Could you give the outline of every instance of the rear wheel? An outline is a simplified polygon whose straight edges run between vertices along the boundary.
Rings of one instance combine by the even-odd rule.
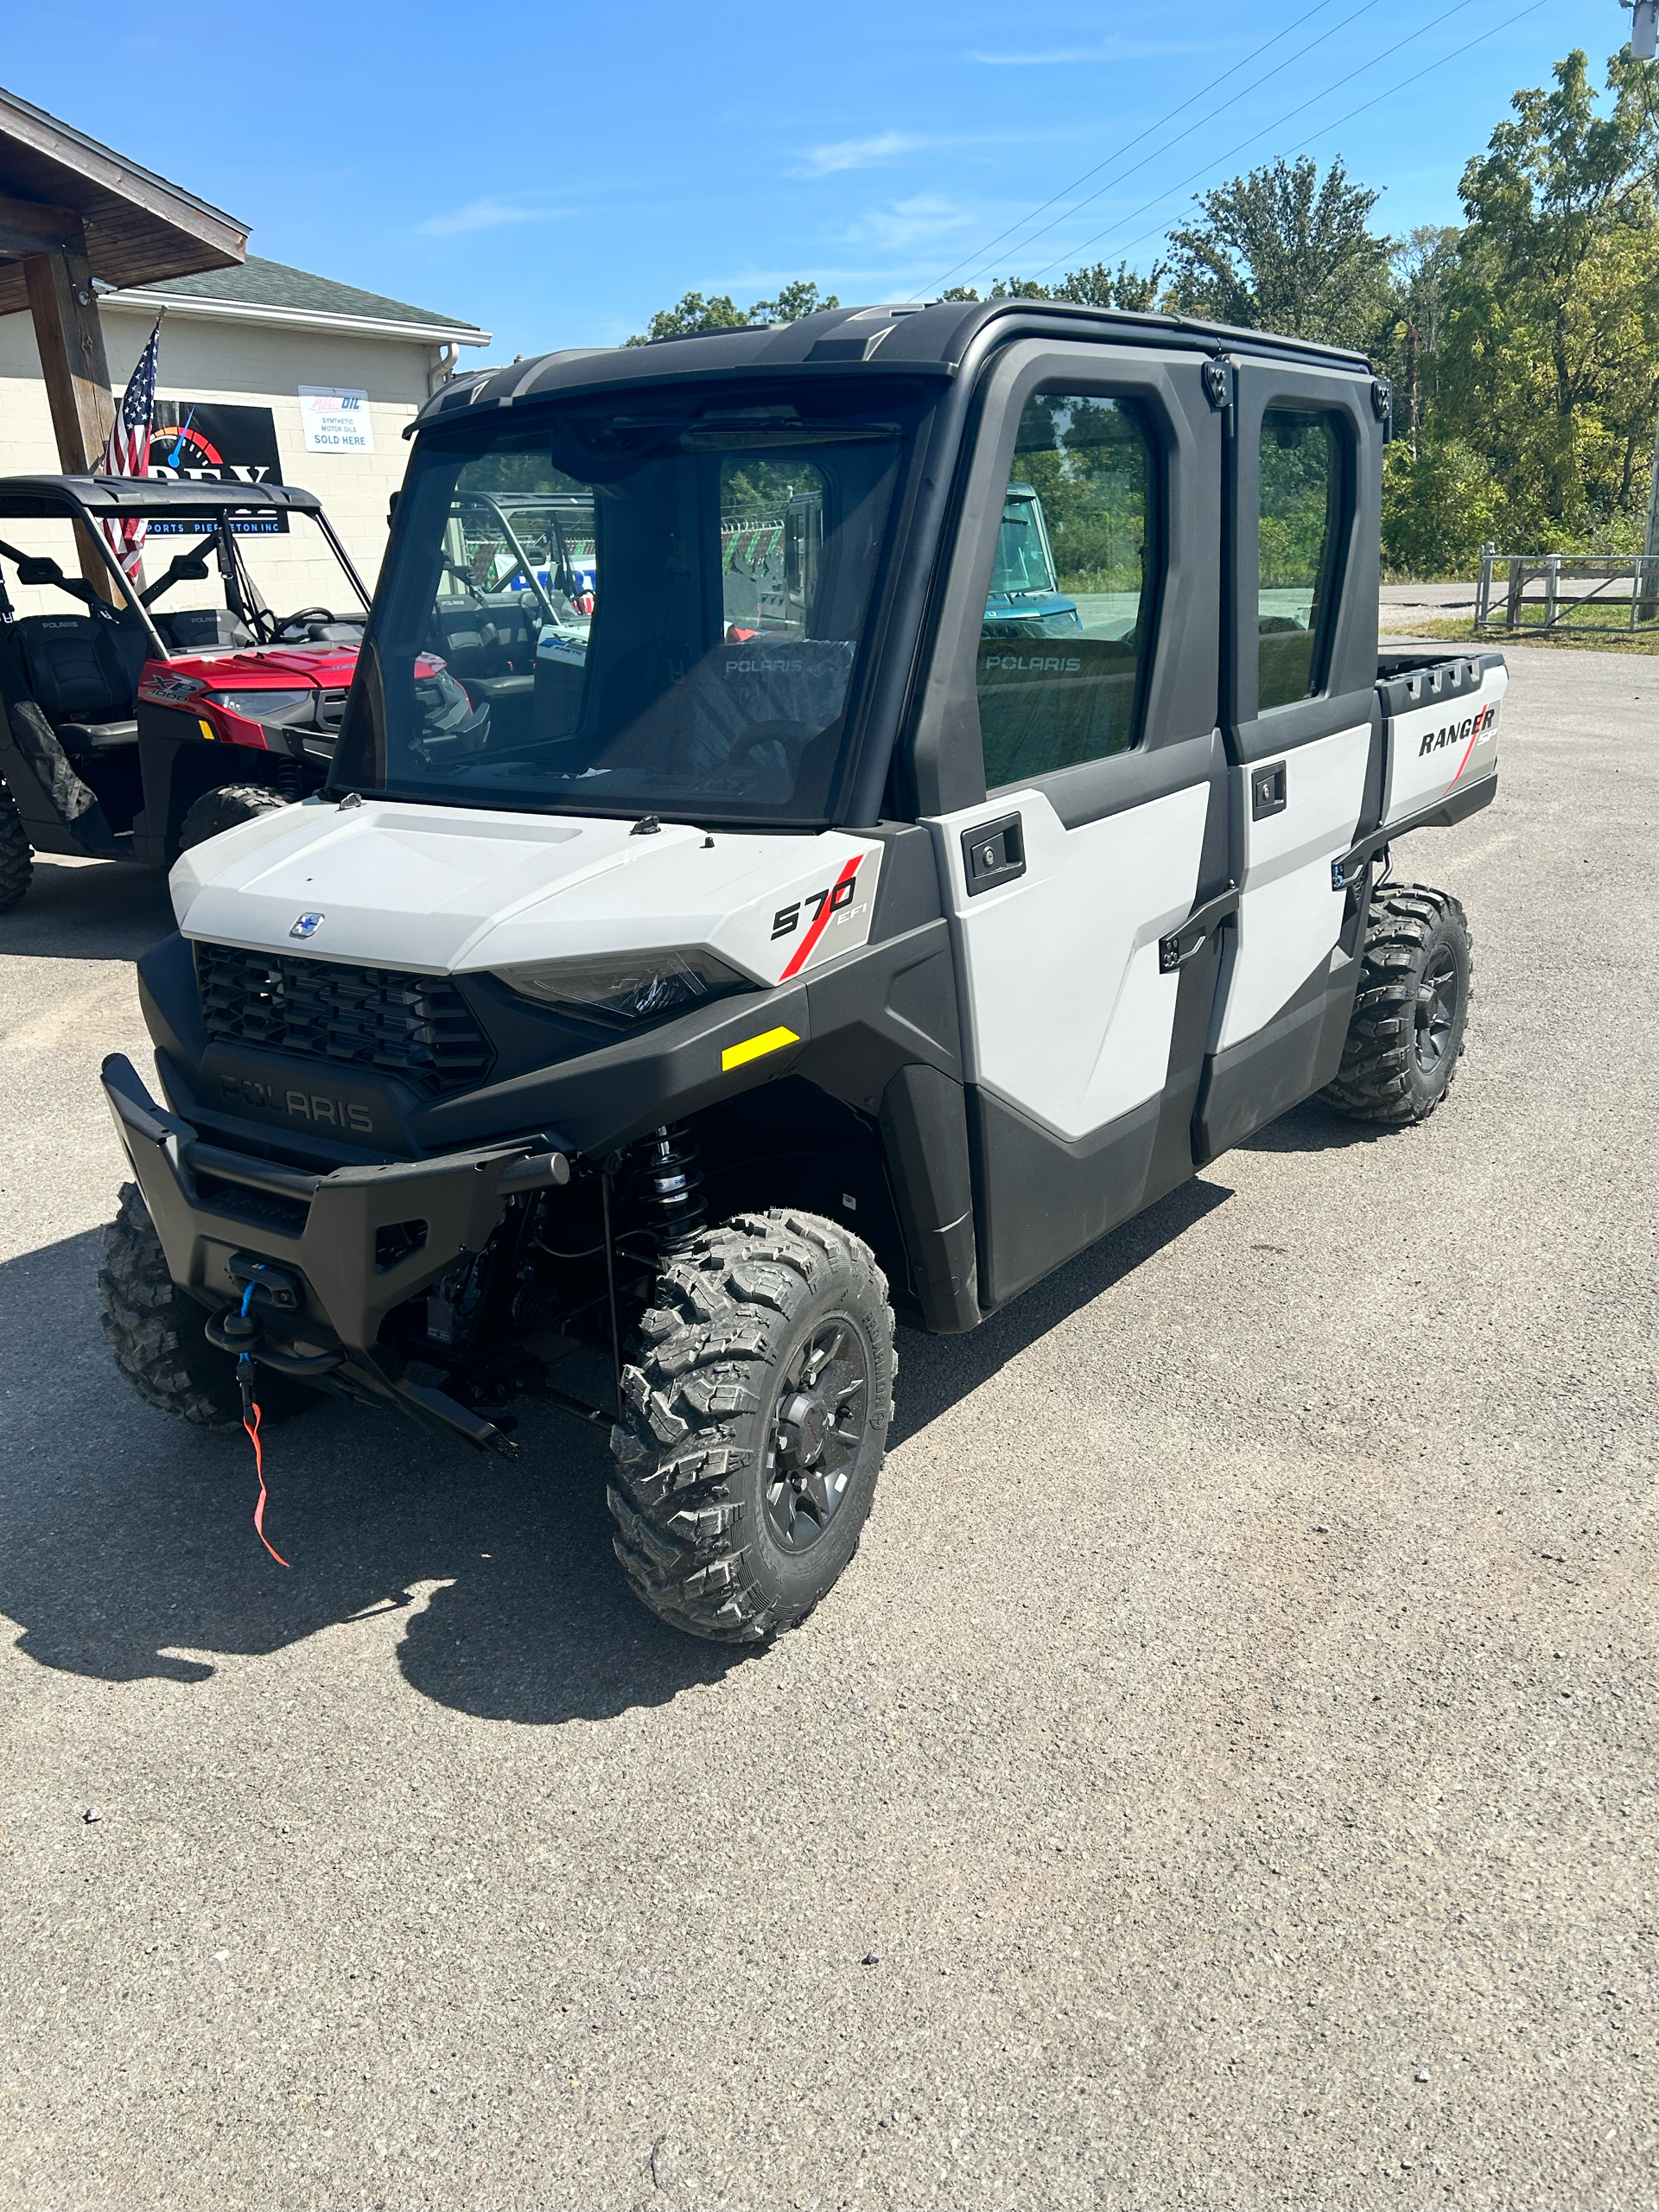
[[[24,825],[10,791],[0,780],[0,912],[18,906],[29,889],[32,878],[32,849]]]
[[[188,850],[226,830],[289,804],[279,791],[264,785],[231,785],[216,788],[196,799],[185,814],[180,832],[179,850]]]
[[[1370,907],[1359,986],[1338,1075],[1319,1096],[1354,1118],[1397,1125],[1421,1122],[1434,1109],[1450,1086],[1464,1049],[1472,991],[1472,945],[1461,905],[1450,894],[1419,885],[1400,885],[1375,893]]]
[[[101,1325],[123,1373],[145,1402],[200,1427],[218,1427],[240,1424],[241,1410],[235,1359],[210,1345],[203,1333],[207,1313],[174,1283],[151,1217],[136,1184],[122,1187],[117,1217],[105,1230],[105,1261],[99,1274]],[[277,1421],[317,1402],[319,1394],[289,1378],[258,1367],[256,1391],[262,1422]]]
[[[640,1359],[624,1371],[625,1419],[612,1433],[617,1473],[609,1499],[619,1529],[614,1548],[635,1594],[671,1624],[711,1640],[750,1643],[799,1624],[830,1590],[855,1552],[885,1452],[896,1362],[886,1281],[866,1245],[832,1221],[791,1211],[743,1215],[698,1235],[660,1273],[655,1304],[642,1320]]]

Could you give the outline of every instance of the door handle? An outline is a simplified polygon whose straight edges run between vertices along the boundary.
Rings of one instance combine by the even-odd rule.
[[[968,896],[972,897],[1024,874],[1026,867],[1021,817],[1016,813],[963,830],[961,839]]]
[[[1166,974],[1179,969],[1198,952],[1208,937],[1213,934],[1224,922],[1236,913],[1241,899],[1237,886],[1230,883],[1224,892],[1192,911],[1178,930],[1159,939],[1160,971]]]
[[[1284,811],[1287,806],[1287,763],[1281,760],[1276,763],[1252,767],[1250,771],[1251,814],[1252,821],[1258,821]]]

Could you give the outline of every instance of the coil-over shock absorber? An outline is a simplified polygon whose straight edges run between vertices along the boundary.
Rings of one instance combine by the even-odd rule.
[[[635,1194],[642,1217],[641,1226],[655,1239],[659,1259],[664,1261],[685,1249],[706,1223],[708,1205],[702,1194],[702,1179],[696,1166],[701,1149],[691,1141],[683,1122],[662,1126],[632,1148],[638,1165]]]

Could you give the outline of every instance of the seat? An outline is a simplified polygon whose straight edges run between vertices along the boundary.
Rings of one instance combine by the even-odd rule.
[[[48,614],[26,617],[14,626],[34,697],[53,728],[67,737],[71,730],[120,729],[134,715],[137,665],[143,657],[142,636],[130,639],[120,624],[93,616]]]
[[[97,723],[67,722],[59,725],[57,734],[67,748],[73,752],[106,752],[137,743],[138,726],[136,718]]]
[[[212,607],[165,612],[153,609],[152,617],[162,639],[176,652],[184,652],[228,647],[241,649],[253,646],[257,642],[252,631],[226,607]]]

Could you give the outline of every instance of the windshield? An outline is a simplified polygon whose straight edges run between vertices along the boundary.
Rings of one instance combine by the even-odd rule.
[[[258,645],[359,642],[367,611],[351,575],[314,515],[292,510],[240,514],[224,519],[168,517],[149,518],[143,549],[140,594],[165,645],[183,652]]]
[[[401,496],[397,530],[370,634],[370,677],[353,702],[334,785],[505,808],[705,818],[827,820],[844,764],[849,709],[895,485],[918,412],[912,393],[861,381],[858,391],[821,385],[761,397],[677,384],[609,403],[538,410],[534,426],[481,423],[461,439],[423,442]],[[435,657],[467,696],[465,715],[429,673]]]

